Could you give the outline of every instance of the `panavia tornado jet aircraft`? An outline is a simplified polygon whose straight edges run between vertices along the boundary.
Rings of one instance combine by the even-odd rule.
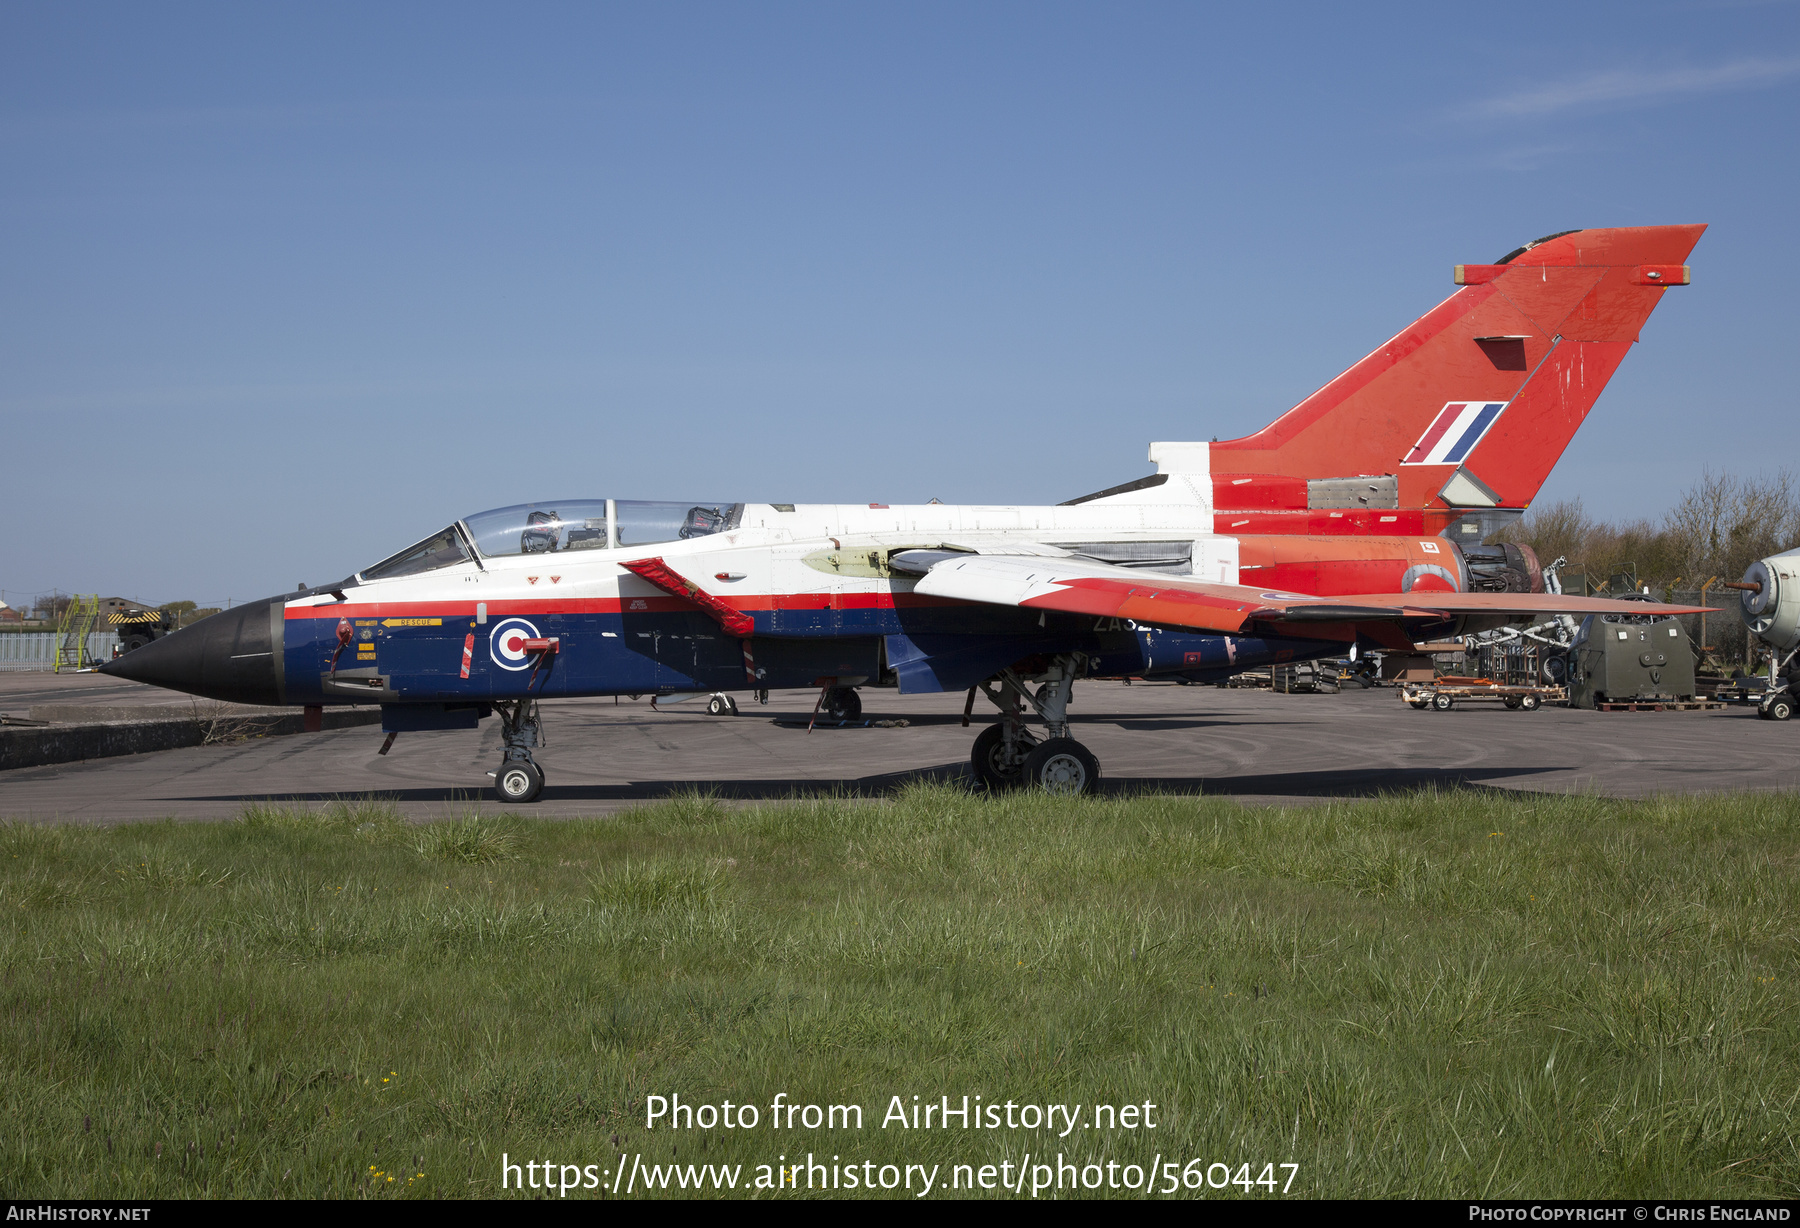
[[[1076,793],[1093,789],[1100,772],[1094,756],[1068,733],[1070,692],[1078,678],[1219,678],[1251,667],[1343,654],[1353,646],[1389,649],[1564,613],[1615,611],[1617,602],[1548,595],[1529,549],[1484,544],[1526,508],[1668,287],[1688,284],[1687,258],[1703,226],[1566,231],[1521,248],[1492,265],[1456,265],[1454,294],[1257,434],[1228,441],[1151,444],[1156,473],[1052,506],[839,505],[711,500],[554,499],[473,514],[336,584],[267,599],[214,616],[115,659],[105,672],[222,700],[305,706],[315,722],[324,705],[380,703],[388,739],[404,731],[471,729],[497,713],[505,747],[494,781],[500,800],[527,803],[541,792],[538,701],[547,697],[821,688],[839,714],[860,709],[854,687],[954,693],[985,694],[1000,714],[973,742],[973,771],[993,788],[1028,783]],[[1635,603],[1633,614],[1693,612],[1693,608]]]

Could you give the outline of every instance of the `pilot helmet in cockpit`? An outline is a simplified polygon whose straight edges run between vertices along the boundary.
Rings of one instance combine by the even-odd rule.
[[[521,535],[521,554],[552,552],[556,549],[558,531],[560,527],[560,520],[554,511],[533,510],[527,516],[527,527]]]

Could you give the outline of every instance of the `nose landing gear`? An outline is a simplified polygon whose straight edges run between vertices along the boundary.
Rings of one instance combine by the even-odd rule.
[[[544,785],[544,772],[532,757],[531,750],[543,745],[537,704],[534,700],[498,701],[493,705],[500,718],[504,746],[502,767],[495,774],[495,794],[500,802],[513,804],[529,803],[536,800]]]
[[[971,758],[974,775],[990,789],[1033,787],[1060,794],[1079,795],[1095,792],[1099,778],[1099,762],[1085,746],[1068,736],[1067,708],[1075,679],[1085,666],[1085,655],[1057,654],[1043,672],[1025,679],[1009,668],[979,687],[1000,711],[1000,722],[983,730],[974,743]],[[1043,721],[1048,738],[1040,742],[1024,725],[1024,707],[1029,704]],[[1034,692],[1027,683],[1039,683]]]

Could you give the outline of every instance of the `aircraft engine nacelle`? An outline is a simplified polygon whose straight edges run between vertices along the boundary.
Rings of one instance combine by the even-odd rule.
[[[1730,586],[1740,591],[1740,614],[1749,631],[1779,652],[1789,652],[1800,646],[1800,548],[1759,560],[1749,566],[1741,582]]]
[[[1239,537],[1239,584],[1328,596],[1333,595],[1413,592],[1543,592],[1542,571],[1530,547],[1511,545],[1460,547],[1445,538],[1267,535]]]

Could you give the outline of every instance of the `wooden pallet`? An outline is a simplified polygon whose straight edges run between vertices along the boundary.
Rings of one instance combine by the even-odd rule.
[[[1605,712],[1616,711],[1700,711],[1726,708],[1730,705],[1722,701],[1697,699],[1689,701],[1610,701],[1596,703],[1597,710]]]

